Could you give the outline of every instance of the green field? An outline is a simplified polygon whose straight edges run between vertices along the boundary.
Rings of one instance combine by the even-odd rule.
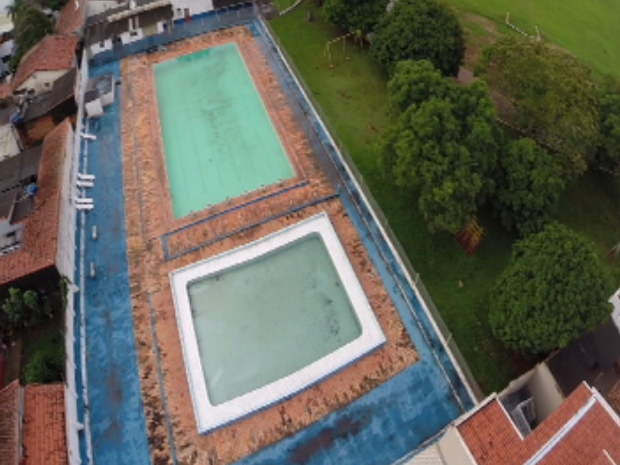
[[[323,21],[317,11],[315,22],[310,23],[305,19],[309,6],[304,5],[292,14],[271,23],[282,45],[289,54],[335,132],[349,152],[386,216],[392,228],[434,300],[482,389],[487,393],[499,390],[533,362],[520,359],[506,352],[490,333],[487,318],[489,293],[496,278],[506,265],[515,236],[508,235],[492,217],[483,211],[479,217],[488,232],[476,257],[468,258],[451,235],[443,234],[429,235],[412,194],[399,190],[379,173],[373,145],[378,135],[389,122],[384,110],[387,97],[386,76],[368,53],[349,44],[343,54],[341,46],[332,48],[333,68],[323,53],[326,42],[340,35],[339,31]],[[564,222],[590,236],[603,256],[620,238],[620,203],[616,185],[604,177],[593,175],[586,177],[577,185],[568,190],[558,216]],[[616,282],[620,282],[620,265],[607,260]]]
[[[511,22],[529,34],[535,35],[535,26],[538,27],[543,38],[573,53],[589,63],[600,72],[609,72],[620,76],[620,34],[617,29],[620,24],[620,2],[616,0],[522,0],[517,2],[510,0],[445,0],[462,12],[472,12],[500,23],[505,20],[506,14],[510,13]]]

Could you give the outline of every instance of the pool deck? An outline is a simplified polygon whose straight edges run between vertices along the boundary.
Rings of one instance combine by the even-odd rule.
[[[103,274],[86,294],[96,308],[87,308],[87,349],[98,352],[87,360],[94,456],[98,465],[147,463],[145,453],[154,464],[200,464],[285,465],[289,464],[388,465],[429,440],[472,403],[447,353],[413,290],[402,291],[403,276],[393,274],[397,263],[384,263],[385,255],[370,238],[378,232],[368,229],[342,185],[333,184],[315,153],[282,87],[282,75],[276,75],[255,36],[257,30],[237,27],[170,44],[166,51],[130,57],[120,62],[91,69],[91,75],[111,71],[123,80],[118,101],[103,116],[96,131],[107,136],[89,143],[89,149],[99,160],[89,171],[110,181],[108,186],[92,189],[98,205],[86,225],[98,224],[100,232],[99,246],[87,240],[87,256],[96,259]],[[169,277],[171,271],[250,242],[322,212],[327,212],[388,340],[383,348],[301,393],[278,404],[204,436],[198,435],[176,322]],[[231,41],[236,41],[297,174],[293,178],[175,221],[172,211],[154,88],[153,63]],[[98,315],[113,308],[118,319],[113,326],[101,321]],[[101,392],[110,382],[117,382],[118,399]],[[103,428],[115,414],[125,427]],[[112,372],[122,365],[128,379],[112,378]],[[104,342],[120,338],[124,343],[115,350]],[[119,229],[116,219],[124,210],[126,224]],[[94,292],[111,296],[99,304]],[[109,201],[118,202],[120,194],[125,197],[120,206],[107,206]],[[105,272],[118,271],[116,280]],[[108,410],[111,403],[118,412],[114,414]],[[136,388],[142,399],[135,401]]]
[[[249,29],[236,28],[177,43],[165,52],[125,60],[121,66],[125,91],[123,95],[123,116],[140,124],[124,124],[123,137],[130,270],[132,283],[132,298],[136,314],[148,315],[150,300],[156,315],[158,335],[175,439],[179,442],[179,457],[197,456],[198,462],[225,464],[232,463],[314,423],[329,413],[348,404],[416,362],[418,356],[382,283],[365,251],[359,235],[315,158],[303,131],[297,124],[277,81]],[[379,350],[292,398],[204,436],[198,434],[183,358],[170,286],[169,272],[246,244],[317,214],[323,211],[328,213],[387,337],[387,343]],[[277,128],[279,134],[286,134],[284,145],[298,167],[298,176],[290,182],[308,182],[295,190],[286,190],[286,183],[233,200],[229,204],[194,215],[195,225],[188,227],[188,220],[175,221],[170,214],[171,204],[163,203],[156,207],[144,199],[163,194],[161,176],[164,157],[157,140],[161,138],[154,108],[154,90],[151,64],[176,56],[233,41],[237,43]],[[178,226],[186,227],[171,240],[170,248],[177,258],[167,258],[157,239]],[[137,327],[138,347],[148,352],[152,344],[150,329]],[[161,412],[157,408],[151,410],[147,401],[146,414],[151,436],[162,436],[164,431],[149,420]],[[157,388],[150,389],[145,379],[143,385],[144,397],[157,398]],[[283,191],[282,198],[276,195],[263,202],[257,200],[262,196]],[[143,225],[159,225],[159,230],[141,230]],[[253,199],[257,201],[251,207],[235,208]],[[141,364],[144,377],[154,369]],[[199,220],[219,215],[206,223]]]

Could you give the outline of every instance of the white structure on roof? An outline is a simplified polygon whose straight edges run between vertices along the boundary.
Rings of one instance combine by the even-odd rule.
[[[176,20],[209,12],[214,10],[213,1],[211,0],[171,0],[174,15],[173,19]]]

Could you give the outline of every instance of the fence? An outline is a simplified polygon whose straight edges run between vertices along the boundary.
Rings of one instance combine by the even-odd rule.
[[[439,313],[423,283],[393,231],[378,204],[374,199],[362,175],[357,169],[353,160],[343,144],[338,138],[331,124],[301,76],[292,59],[280,45],[277,36],[265,21],[260,22],[277,43],[277,52],[283,56],[299,84],[328,131],[330,136],[344,160],[346,167],[335,166],[336,172],[329,173],[332,177],[337,176],[336,185],[342,185],[343,181],[337,170],[342,169],[347,170],[352,174],[357,186],[362,192],[365,199],[370,205],[372,212],[367,211],[363,200],[353,191],[352,196],[357,208],[363,216],[371,216],[378,221],[380,227],[396,250],[396,259],[409,274],[405,277],[420,299],[421,303],[431,315],[437,330],[450,355],[456,362],[455,367],[467,381],[475,400],[482,400],[484,396],[459,349],[451,333]],[[304,126],[318,155],[325,159],[331,157],[327,155],[328,149],[312,122],[308,120],[309,108],[295,97],[295,90],[291,89],[292,83],[287,83],[288,93],[292,95],[293,109],[297,114],[299,120]],[[335,163],[330,158],[328,163]],[[263,45],[268,48],[269,44]],[[280,65],[275,63],[276,68]]]

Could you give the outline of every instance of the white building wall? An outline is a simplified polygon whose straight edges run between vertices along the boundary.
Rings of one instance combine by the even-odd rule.
[[[121,2],[114,0],[90,0],[88,4],[87,16],[89,17],[106,11],[113,8],[116,8],[124,4],[126,2]]]
[[[104,51],[108,50],[112,50],[112,41],[111,39],[107,39],[102,42],[97,43],[93,44],[89,47],[90,54],[90,58]]]
[[[442,438],[437,442],[437,447],[445,465],[477,465],[474,458],[462,439],[456,427],[450,426]]]
[[[185,10],[188,9],[190,16],[192,16],[208,12],[213,10],[213,4],[212,0],[171,0],[174,15],[173,20],[181,19],[186,17]]]
[[[38,71],[34,73],[15,90],[17,91],[30,90],[34,90],[36,96],[37,95],[50,90],[54,81],[67,73],[69,69],[54,71]]]
[[[143,38],[143,32],[141,28],[138,28],[130,32],[128,31],[121,34],[120,33],[120,38],[123,44],[129,44],[129,43],[137,41]]]

